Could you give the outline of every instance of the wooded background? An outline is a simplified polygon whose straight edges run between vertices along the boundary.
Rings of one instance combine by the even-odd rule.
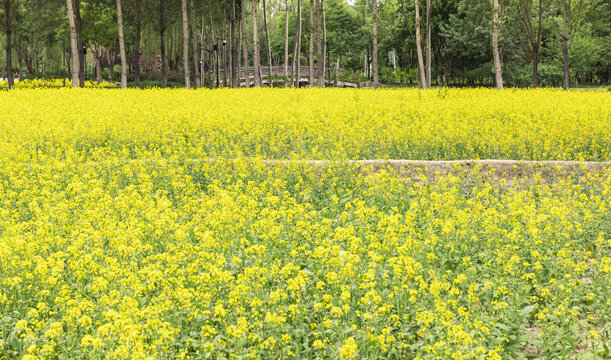
[[[249,86],[362,85],[453,86],[559,86],[563,87],[608,84],[610,76],[610,41],[611,2],[604,0],[359,0],[349,3],[341,0],[157,0],[2,0],[0,75],[12,85],[15,78],[63,78],[65,69],[74,86],[84,86],[84,80],[117,81],[123,86]]]

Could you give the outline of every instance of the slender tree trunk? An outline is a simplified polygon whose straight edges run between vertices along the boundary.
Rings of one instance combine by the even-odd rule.
[[[317,86],[323,88],[325,85],[325,75],[324,71],[325,67],[325,60],[324,56],[325,52],[324,49],[324,45],[322,37],[322,25],[323,21],[322,16],[322,0],[316,0],[317,16],[316,42],[317,50],[316,48],[317,66]]]
[[[209,76],[209,71],[205,72],[206,57],[205,48],[206,40],[205,35],[206,31],[205,20],[205,0],[202,6],[204,11],[203,11],[201,28],[200,37],[200,71],[202,86],[206,86],[206,82],[210,85]],[[205,80],[208,78],[208,81]]]
[[[79,78],[79,71],[78,73],[79,65],[79,57],[77,36],[74,16],[74,12],[72,4],[72,0],[67,0],[67,8],[69,25],[70,33],[71,49],[72,59],[72,87],[80,87]],[[10,38],[7,33],[7,44],[9,42],[8,38]],[[9,53],[7,56],[10,57]]]
[[[242,57],[241,44],[240,45],[241,39],[241,21],[237,20],[236,29],[236,54],[237,52],[236,71],[237,75],[236,88],[239,88],[241,85],[241,81],[240,77],[243,72],[242,71],[241,66],[242,62],[241,57]]]
[[[301,18],[302,10],[302,0],[298,0],[298,9],[297,24],[295,44],[295,51],[294,62],[295,72],[294,70],[295,78],[295,87],[300,87],[300,65],[301,43],[301,28],[302,30],[301,22],[302,16]]]
[[[258,30],[257,19],[257,0],[252,0],[252,7],[253,29],[253,58],[254,66],[253,64],[254,70],[254,83],[256,87],[261,87],[260,68],[260,50]]]
[[[498,89],[503,89],[502,74],[502,66],[500,58],[498,43],[499,31],[499,0],[493,0],[493,28],[492,41],[494,62],[495,78],[496,85]]]
[[[212,37],[213,48],[216,47],[216,50],[215,50],[213,62],[215,66],[214,65],[215,79],[215,87],[219,88],[220,82],[220,74],[219,70],[220,66],[219,56],[220,50],[219,39],[216,34],[214,21],[212,17],[212,12],[210,12],[210,18]]]
[[[249,67],[248,47],[247,44],[246,20],[246,4],[245,0],[241,0],[241,5],[242,19],[241,23],[242,35],[243,53],[244,61],[244,72],[245,84],[247,88],[250,88]]]
[[[558,44],[563,55],[564,74],[563,79],[563,89],[568,90],[570,84],[569,81],[570,71],[568,53],[578,29],[581,12],[584,0],[580,0],[576,15],[572,12],[571,1],[562,0],[561,5],[562,15],[564,24],[562,34],[557,28],[555,19],[552,19],[552,23]],[[551,13],[551,1],[550,4],[550,11]]]
[[[196,88],[201,88],[201,83],[199,61],[198,49],[197,32],[195,18],[195,10],[193,0],[190,0],[190,22],[192,41],[193,64],[194,68],[194,76],[195,80]]]
[[[163,88],[167,87],[168,69],[166,54],[165,40],[166,24],[164,6],[164,0],[159,0],[159,24],[160,46],[161,68],[161,73],[162,77],[161,82],[161,87]]]
[[[285,80],[285,84],[288,85],[288,79],[289,75],[288,71],[289,65],[289,13],[288,0],[285,0],[285,9],[286,13],[285,22],[285,45],[284,68],[284,74],[286,78]]]
[[[185,87],[190,90],[191,87],[190,80],[189,57],[189,38],[188,17],[186,0],[182,0],[182,16],[183,38],[183,62],[185,82]]]
[[[6,57],[3,62],[1,62],[0,74],[0,78],[5,78],[6,70]]]
[[[377,89],[379,86],[378,58],[378,44],[377,21],[377,0],[373,0],[373,12],[372,16],[373,26],[373,87]]]
[[[121,88],[123,89],[127,88],[127,63],[125,47],[123,28],[123,22],[121,4],[121,0],[117,0],[116,4],[117,6],[117,11],[118,31],[120,52],[121,62]]]
[[[527,31],[532,49],[532,88],[538,87],[538,74],[539,52],[542,30],[542,16],[543,10],[542,6],[543,0],[539,0],[538,19],[538,26],[537,33],[535,36],[530,14],[530,10],[525,1],[529,3],[532,0],[519,0],[520,11],[525,29]]]
[[[238,49],[236,43],[236,14],[235,9],[236,5],[235,0],[231,0],[231,4],[230,35],[230,43],[231,65],[231,87],[235,88],[239,87],[238,80],[239,69],[238,68]]]
[[[538,45],[534,46],[533,45],[532,64],[532,88],[537,88],[538,86],[538,75],[539,55],[539,46]]]
[[[12,23],[11,0],[4,0],[5,20],[6,44],[6,63],[7,77],[9,89],[14,87],[14,77],[12,65],[12,45],[11,41],[12,33]],[[69,14],[72,10],[71,6],[68,9]],[[78,83],[78,77],[75,82]],[[66,0],[69,2],[72,0]]]
[[[141,64],[140,63],[141,59],[140,48],[141,37],[142,27],[142,0],[136,0],[136,15],[135,34],[134,55],[135,53],[134,74],[135,86],[140,87]]]
[[[19,45],[16,49],[17,60],[18,70],[18,76],[21,77],[22,75],[22,66],[23,64],[22,53],[19,47]]]
[[[114,63],[115,62],[111,61],[111,57],[113,57],[115,56],[111,55],[111,49],[109,46],[106,51],[106,56],[108,64],[108,71],[109,81],[112,82],[113,80]]]
[[[432,4],[432,0],[427,0],[427,13],[426,24],[427,28],[426,47],[426,76],[427,88],[431,88],[431,29],[431,20]]]
[[[0,78],[7,78],[6,73],[6,67],[7,63],[6,62],[6,57],[1,63],[0,74]]]
[[[314,86],[314,81],[315,77],[314,70],[314,45],[315,41],[314,24],[314,0],[310,0],[310,21],[309,25],[310,29],[309,50],[309,86],[312,87]],[[317,57],[319,62],[321,60]]]
[[[570,70],[568,54],[569,50],[568,40],[568,36],[563,39],[562,54],[563,52],[563,89],[568,91],[569,87],[570,83],[569,84],[570,77],[569,70]]]
[[[226,0],[223,4],[223,24],[222,28],[223,30],[222,37],[223,41],[222,52],[223,74],[223,87],[228,87],[228,83],[227,79],[228,79],[227,73],[228,65],[226,50],[226,37],[227,39],[226,32],[227,27],[226,25],[227,15]]]
[[[285,10],[286,14],[285,19],[285,47],[284,68],[284,75],[288,78],[289,53],[289,13],[288,0],[285,0]]]
[[[263,6],[264,24],[266,36],[267,47],[268,69],[269,69],[268,76],[268,86],[272,87],[272,65],[271,46],[270,42],[268,24],[267,17],[266,4],[266,0],[262,0]]]
[[[82,21],[80,9],[80,0],[75,0],[73,9],[76,23],[77,39],[78,52],[79,66],[79,83],[80,87],[84,87],[86,78],[85,57],[86,54],[82,34]]]
[[[328,53],[327,55],[328,48],[327,50],[328,45],[327,38],[326,25],[324,5],[324,0],[317,0],[320,2],[320,6],[322,14],[322,42],[323,47],[322,54],[322,66],[318,66],[321,72],[322,79],[319,79],[319,87],[325,87],[325,69],[331,64],[327,64],[327,59]],[[330,74],[329,75],[329,82],[331,81]]]
[[[420,28],[420,17],[419,15],[420,11],[419,0],[414,0],[415,12],[415,31],[418,62],[418,78],[419,88],[426,89],[426,85],[425,72],[423,58],[421,41]]]
[[[94,55],[95,66],[96,72],[96,81],[99,83],[103,81],[102,74],[103,69],[102,68],[102,60],[103,54],[102,50],[96,47]]]

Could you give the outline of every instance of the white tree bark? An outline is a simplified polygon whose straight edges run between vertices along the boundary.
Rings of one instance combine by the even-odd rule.
[[[418,77],[419,87],[423,89],[427,89],[427,85],[425,77],[425,71],[423,59],[421,40],[420,27],[420,8],[418,0],[414,0],[415,12],[415,22],[416,42],[418,61]]]
[[[121,0],[117,0],[116,4],[117,6],[117,11],[118,31],[120,52],[121,62],[121,88],[123,89],[127,88],[127,63],[125,47],[123,27],[122,9],[121,4]]]
[[[193,63],[194,69],[194,73],[196,88],[201,88],[200,68],[199,61],[198,49],[197,32],[195,18],[195,10],[193,0],[190,0],[190,21],[191,25],[192,45]]]
[[[372,63],[373,69],[373,87],[377,89],[379,86],[379,81],[378,58],[378,44],[377,21],[377,0],[373,0],[373,12],[372,16],[373,26],[373,65]]]
[[[71,48],[72,58],[72,87],[79,87],[79,51],[77,41],[76,25],[75,25],[73,5],[72,4],[72,0],[66,0],[67,4],[68,19],[69,23],[70,33]]]
[[[288,0],[285,0],[285,9],[286,13],[285,24],[285,47],[284,68],[284,74],[286,78],[285,83],[288,84],[288,79],[289,73],[288,75],[289,55],[289,13]]]
[[[189,55],[189,35],[188,20],[187,7],[186,0],[182,0],[182,14],[183,36],[183,62],[185,81],[185,86],[187,89],[191,89],[190,80]]]
[[[497,89],[503,89],[502,74],[502,66],[500,58],[498,43],[499,31],[499,0],[493,0],[493,31],[492,38],[493,54],[494,62],[495,80]]]
[[[295,87],[300,87],[300,65],[301,45],[302,25],[301,27],[302,4],[302,0],[298,0],[298,11],[296,31],[295,47],[294,64],[295,72],[294,70],[295,78]]]
[[[310,0],[310,4],[309,8],[310,12],[310,23],[309,21],[310,29],[309,52],[309,87],[313,87],[314,85],[315,74],[314,73],[314,45],[315,41],[314,34],[314,0]]]
[[[253,57],[254,79],[254,84],[257,88],[261,86],[260,70],[260,50],[258,30],[257,17],[257,0],[252,0],[253,34]]]
[[[244,64],[244,72],[245,84],[246,88],[250,88],[249,67],[249,62],[247,42],[246,21],[246,5],[245,0],[241,0],[241,8],[242,16],[241,25],[243,50]]]
[[[322,0],[316,0],[317,16],[316,15],[317,21],[316,39],[317,45],[317,83],[318,87],[322,88],[325,87],[325,55],[322,30],[323,23],[322,4]]]

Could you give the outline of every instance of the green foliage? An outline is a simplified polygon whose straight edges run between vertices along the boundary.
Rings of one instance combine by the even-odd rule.
[[[490,1],[472,0],[433,0],[431,13],[432,71],[434,84],[455,85],[487,85],[492,83],[493,73],[491,43],[491,23],[492,11]],[[69,40],[65,4],[65,0],[13,0],[13,68],[32,71],[28,76],[45,76],[61,73],[62,59],[61,37]],[[607,84],[611,76],[611,32],[608,21],[611,16],[611,4],[604,0],[584,0],[582,12],[577,11],[578,1],[573,2],[573,23],[579,25],[569,53],[571,85]],[[343,0],[325,0],[324,4],[326,31],[331,63],[339,61],[343,78],[357,80],[356,72],[364,73],[365,56],[370,56],[372,47],[372,0],[356,0],[349,3]],[[389,84],[407,83],[417,66],[414,24],[415,10],[413,0],[378,0],[378,57],[382,82]],[[167,57],[174,71],[181,71],[175,64],[181,64],[182,30],[180,0],[142,0],[142,21],[141,50],[147,61],[155,63],[144,67],[143,72],[159,72],[160,29],[165,29]],[[522,19],[518,1],[502,1],[500,43],[504,78],[507,86],[530,86],[532,67],[532,47]],[[80,0],[83,39],[90,52],[87,62],[92,67],[92,54],[99,56],[108,49],[115,51],[118,47],[115,0]],[[552,21],[562,30],[562,14],[558,2],[544,2],[539,77],[541,85],[556,86],[561,85],[562,59]],[[204,1],[194,0],[198,46],[204,45],[204,62],[211,67],[212,23],[215,36],[229,38],[229,2],[217,0]],[[266,0],[273,64],[283,66],[285,47],[285,0]],[[133,67],[136,24],[136,1],[124,1],[125,41],[131,67]],[[292,65],[295,39],[297,0],[289,0],[289,61]],[[309,42],[309,1],[304,0],[302,12],[302,55],[307,57]],[[268,63],[262,9],[260,5],[258,18],[262,64]],[[250,2],[246,1],[248,47],[252,62],[252,23]],[[535,30],[537,26],[538,0],[525,0]],[[426,32],[426,0],[422,0],[420,6],[422,37]],[[397,73],[389,73],[385,67],[394,67],[389,58],[390,51],[396,54]],[[241,17],[241,0],[236,0],[236,13],[239,25]],[[4,21],[4,10],[0,7],[0,15]]]

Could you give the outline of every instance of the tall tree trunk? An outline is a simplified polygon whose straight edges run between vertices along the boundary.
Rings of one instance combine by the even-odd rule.
[[[427,88],[426,84],[425,73],[423,58],[421,41],[420,28],[420,17],[419,15],[420,11],[419,0],[414,0],[415,12],[415,31],[417,52],[418,62],[418,79],[419,87],[423,89]]]
[[[289,13],[288,0],[285,0],[285,9],[286,13],[285,22],[285,45],[284,68],[284,74],[286,78],[285,80],[285,84],[288,85],[288,80],[289,76],[288,72],[289,60]]]
[[[202,19],[202,29],[200,33],[200,42],[199,46],[200,56],[201,61],[200,68],[202,80],[202,86],[206,86],[206,81],[209,85],[213,85],[210,82],[210,71],[205,71],[206,58],[206,54],[205,50],[206,46],[206,9],[205,4],[206,4],[205,0],[202,5],[203,10]],[[205,80],[208,79],[208,81]]]
[[[295,48],[294,64],[295,72],[294,70],[295,78],[295,87],[300,87],[300,65],[301,43],[301,28],[302,28],[301,24],[302,4],[302,0],[298,0],[298,11],[296,31]]]
[[[9,89],[14,87],[14,77],[12,65],[12,46],[11,42],[12,32],[12,23],[11,0],[4,0],[5,20],[6,44],[6,67],[8,83]],[[71,5],[68,10],[70,14],[72,10]],[[78,84],[78,77],[76,81]],[[66,0],[69,2],[72,0]]]
[[[528,1],[529,5],[531,0],[519,0],[519,5],[523,23],[528,34],[532,50],[532,88],[538,87],[538,74],[539,52],[542,30],[542,16],[543,10],[542,6],[543,0],[539,0],[538,19],[538,26],[537,33],[535,36],[530,14],[530,10],[525,1]]]
[[[79,68],[79,83],[80,87],[84,87],[86,78],[85,57],[86,54],[84,44],[82,33],[82,27],[83,27],[80,9],[80,0],[75,0],[74,5],[74,14],[76,23],[77,41],[78,50]]]
[[[165,39],[166,25],[165,21],[164,0],[159,0],[159,23],[160,45],[161,69],[162,78],[161,83],[161,87],[163,88],[167,87],[168,69],[167,59],[166,56]]]
[[[67,8],[69,25],[70,33],[71,49],[72,59],[72,87],[80,87],[79,78],[79,56],[77,36],[72,0],[67,0]],[[9,37],[7,35],[7,43]],[[11,56],[7,54],[8,58]]]
[[[227,75],[228,65],[226,49],[226,37],[227,39],[226,33],[227,25],[226,27],[227,14],[226,1],[224,1],[223,4],[223,32],[222,36],[223,40],[222,45],[223,43],[222,50],[223,73],[223,87],[228,87],[228,80],[227,82],[228,77]]]
[[[136,87],[140,87],[141,63],[140,65],[141,59],[140,48],[142,25],[142,0],[136,0],[136,16],[135,37],[134,52],[135,56],[134,73],[134,78]]]
[[[310,0],[310,21],[309,25],[310,29],[309,50],[309,86],[312,87],[314,86],[314,81],[315,77],[314,70],[314,45],[315,41],[314,24],[314,0]],[[317,61],[320,61],[319,57]]]
[[[246,21],[246,5],[245,0],[241,0],[241,5],[242,19],[241,23],[242,35],[243,53],[244,61],[244,72],[245,84],[247,88],[250,88],[249,67],[249,62],[247,42]]]
[[[5,61],[1,62],[0,74],[0,78],[5,78],[6,70],[6,58]]]
[[[319,65],[319,69],[321,73],[319,80],[319,87],[325,87],[325,69],[331,64],[327,64],[327,60],[328,54],[327,55],[328,48],[327,50],[328,45],[327,38],[326,25],[324,5],[324,0],[317,0],[320,2],[320,6],[322,14],[322,43],[323,47],[322,54],[322,65]],[[331,80],[329,72],[329,83]]]
[[[183,62],[185,82],[185,86],[188,90],[191,88],[190,79],[189,56],[189,38],[188,17],[186,0],[182,0],[182,17],[183,39]]]
[[[427,88],[431,88],[431,29],[431,20],[432,4],[432,0],[427,0],[427,10],[426,25],[427,29],[426,44],[426,76]]]
[[[563,42],[562,50],[563,58],[563,90],[568,90],[569,88],[570,82],[569,84],[570,77],[569,70],[570,70],[568,54],[569,50],[569,44],[568,37],[564,37]]]
[[[379,86],[378,58],[378,44],[377,21],[377,0],[373,0],[373,12],[372,16],[373,26],[373,87],[377,89]]]
[[[25,44],[23,48],[23,60],[30,75],[30,76],[34,76],[36,72],[33,65],[33,59],[32,54],[29,53],[27,44]]]
[[[239,88],[241,85],[240,74],[242,73],[241,64],[242,59],[241,61],[242,54],[240,40],[241,42],[241,25],[239,20],[235,20],[237,21],[236,26],[236,51],[237,55],[236,68],[237,79],[235,88]]]
[[[538,76],[539,54],[539,46],[535,46],[533,47],[532,60],[532,77],[531,84],[532,88],[537,88],[538,86]]]
[[[497,89],[503,89],[502,74],[502,66],[500,58],[498,43],[499,31],[499,0],[493,0],[493,28],[492,41],[494,62],[495,78],[496,85]]]
[[[197,37],[197,33],[195,19],[195,12],[193,0],[190,0],[190,20],[191,24],[192,46],[194,71],[194,73],[196,88],[201,88],[201,83],[199,63],[198,46]]]
[[[96,75],[96,81],[99,83],[103,81],[102,74],[103,69],[102,68],[102,61],[103,53],[101,49],[100,50],[97,46],[94,50],[94,56]]]
[[[231,65],[231,87],[236,88],[239,86],[238,81],[238,75],[239,71],[238,66],[238,51],[236,43],[236,14],[235,9],[236,5],[235,0],[231,0],[231,4],[230,35],[230,43]]]
[[[214,21],[212,17],[212,12],[210,12],[210,19],[212,36],[213,48],[216,48],[213,61],[215,65],[214,67],[215,75],[215,87],[219,88],[220,82],[220,74],[219,70],[220,66],[219,55],[220,51],[219,44],[219,39],[216,34]]]
[[[323,88],[325,85],[325,75],[324,71],[325,67],[324,48],[325,44],[323,43],[322,32],[323,19],[322,18],[322,0],[316,0],[317,16],[316,42],[317,50],[316,48],[317,66],[317,86]]]
[[[22,69],[23,61],[21,49],[20,50],[19,45],[16,49],[17,60],[18,70],[18,77],[21,77],[22,75]]]
[[[268,75],[268,86],[272,87],[272,66],[271,47],[269,35],[266,6],[266,0],[262,0],[263,5],[264,25],[266,36],[267,47],[268,69],[269,70]]]
[[[583,4],[583,0],[579,2],[577,14],[575,16],[572,10],[571,3],[565,0],[561,2],[562,17],[564,24],[562,34],[557,28],[555,19],[551,19],[558,44],[563,55],[564,74],[563,79],[563,89],[568,90],[570,84],[569,83],[570,70],[569,65],[568,53],[578,29],[581,11]],[[551,13],[551,1],[550,4],[550,11]]]
[[[127,88],[127,63],[125,47],[123,28],[123,20],[122,15],[121,0],[117,0],[116,4],[117,6],[117,13],[118,29],[119,43],[121,62],[121,88],[123,89]]]
[[[109,46],[106,52],[107,61],[109,65],[108,68],[109,81],[111,82],[113,81],[114,63],[114,54],[112,54],[111,46],[110,48]]]
[[[254,65],[253,63],[254,73],[254,83],[256,87],[261,87],[260,68],[260,50],[258,30],[257,19],[257,0],[252,0],[252,7],[253,29],[253,59]]]

